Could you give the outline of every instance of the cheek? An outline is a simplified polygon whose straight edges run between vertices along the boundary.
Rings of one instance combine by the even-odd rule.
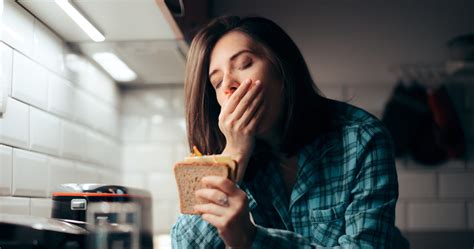
[[[225,99],[223,94],[216,94],[218,104],[222,107],[225,103]]]
[[[225,106],[231,95],[226,94],[222,91],[218,91],[216,94],[217,101],[220,107],[221,107]]]

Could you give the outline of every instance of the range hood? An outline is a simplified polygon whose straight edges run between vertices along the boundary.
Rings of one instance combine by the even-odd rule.
[[[188,47],[180,30],[163,0],[68,0],[74,6],[106,37],[104,42],[94,42],[83,31],[53,0],[17,0],[17,2],[39,19],[54,32],[70,45],[72,49],[92,59],[92,54],[111,52],[121,59],[131,69],[137,74],[137,78],[132,81],[118,83],[124,85],[175,84],[183,84],[185,61],[185,57]]]

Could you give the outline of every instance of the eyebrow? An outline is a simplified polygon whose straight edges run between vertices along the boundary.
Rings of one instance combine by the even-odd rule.
[[[232,61],[234,60],[240,55],[247,52],[248,53],[255,53],[251,50],[247,49],[245,49],[238,51],[238,52],[231,56],[229,60]],[[209,80],[212,76],[212,75],[218,71],[218,69],[214,69],[209,75]]]

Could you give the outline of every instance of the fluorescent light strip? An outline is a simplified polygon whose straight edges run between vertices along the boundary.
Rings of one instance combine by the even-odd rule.
[[[114,54],[109,52],[102,52],[100,53],[96,53],[92,55],[92,58],[104,68],[115,80],[123,82],[132,81],[136,79],[137,75],[121,60]]]
[[[55,0],[55,3],[68,15],[93,41],[97,42],[101,42],[105,40],[105,37],[76,9],[69,1],[70,0]]]

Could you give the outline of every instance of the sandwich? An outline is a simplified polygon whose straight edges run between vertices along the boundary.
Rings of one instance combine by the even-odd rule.
[[[225,177],[235,182],[237,171],[237,164],[230,156],[220,155],[203,155],[194,147],[194,153],[190,156],[187,157],[182,161],[176,163],[173,168],[178,189],[180,204],[180,212],[184,214],[199,214],[193,210],[194,205],[207,203],[209,201],[201,200],[195,197],[195,191],[205,187],[201,183],[201,179],[206,176],[212,176],[210,175]]]

